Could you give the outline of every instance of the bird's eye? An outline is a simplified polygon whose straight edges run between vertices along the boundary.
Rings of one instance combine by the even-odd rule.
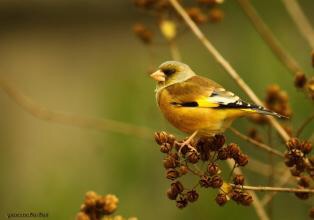
[[[162,71],[164,72],[164,74],[168,76],[176,72],[176,70],[174,69],[166,69]]]

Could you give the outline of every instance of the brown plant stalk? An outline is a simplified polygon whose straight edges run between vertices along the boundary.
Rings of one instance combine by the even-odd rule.
[[[279,41],[274,35],[270,29],[262,19],[259,15],[258,13],[252,5],[249,0],[238,0],[238,2],[240,6],[251,22],[256,30],[261,36],[262,38],[271,49],[273,52],[277,57],[292,74],[295,75],[299,73],[303,73],[303,72],[300,66],[294,58],[284,50]]]
[[[172,5],[177,12],[181,15],[183,19],[190,28],[195,35],[206,48],[212,55],[215,59],[226,71],[235,81],[244,92],[250,97],[253,102],[259,105],[263,105],[262,102],[256,95],[251,88],[247,85],[236,71],[218,51],[206,37],[203,33],[195,23],[188,15],[182,6],[178,2],[177,0],[169,0]],[[272,125],[277,131],[284,141],[286,141],[290,138],[286,131],[283,128],[274,118],[270,117],[268,117],[269,120]]]
[[[277,150],[276,150],[269,146],[263,143],[261,143],[243,134],[239,131],[236,129],[232,127],[230,127],[230,130],[236,135],[246,141],[255,145],[261,149],[262,149],[270,153],[279,157],[284,158],[284,154]]]
[[[148,128],[134,125],[109,119],[94,117],[78,115],[71,113],[67,113],[51,110],[35,102],[30,98],[21,92],[11,84],[4,79],[0,79],[0,88],[13,100],[23,109],[35,117],[43,120],[68,125],[84,128],[94,129],[100,131],[110,131],[124,134],[131,135],[145,139],[152,139],[153,130]]]
[[[290,188],[278,187],[260,186],[248,186],[246,185],[240,186],[233,184],[229,184],[232,186],[236,188],[248,190],[259,191],[264,191],[281,192],[298,193],[314,193],[314,189],[304,188]]]
[[[298,29],[304,38],[308,43],[312,50],[313,48],[314,50],[314,31],[311,25],[311,24],[305,15],[297,0],[282,0],[283,3],[287,11],[290,15],[292,19],[296,25]]]

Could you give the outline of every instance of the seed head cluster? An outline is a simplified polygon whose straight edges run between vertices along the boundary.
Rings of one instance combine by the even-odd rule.
[[[155,139],[160,148],[160,150],[165,156],[163,160],[163,165],[166,171],[165,174],[166,178],[172,181],[166,193],[168,198],[175,201],[178,208],[184,208],[189,204],[198,200],[199,196],[198,187],[205,188],[217,189],[218,193],[215,199],[216,203],[221,206],[231,199],[239,204],[246,205],[250,205],[253,201],[251,196],[243,190],[236,187],[234,188],[223,179],[222,175],[222,171],[219,165],[220,162],[231,158],[235,162],[235,166],[245,166],[248,162],[248,156],[242,152],[236,143],[225,144],[225,135],[216,135],[213,137],[202,138],[197,141],[192,141],[186,145],[186,140],[177,140],[175,136],[174,136],[163,131],[155,133]],[[192,188],[186,187],[181,177],[185,176],[190,175],[196,178],[196,184]],[[240,175],[235,175],[233,182],[235,186],[240,186],[244,184],[244,176]]]
[[[312,149],[312,144],[307,141],[303,141],[297,138],[291,138],[286,144],[287,150],[285,154],[285,163],[287,167],[289,167],[292,175],[297,177],[298,181],[298,188],[309,188],[313,184],[314,176],[314,158],[309,156]],[[310,195],[309,193],[295,193],[296,196],[301,199],[308,199]]]
[[[115,195],[109,194],[102,196],[93,191],[88,191],[85,195],[84,203],[81,205],[80,212],[76,215],[76,220],[126,220],[126,219],[119,215],[113,216],[113,214],[116,210],[118,205],[119,200],[118,199]],[[127,220],[137,220],[137,218],[133,217],[132,218],[128,218]]]
[[[140,10],[149,14],[153,16],[156,20],[155,24],[157,24],[161,34],[168,42],[174,40],[177,34],[177,29],[183,29],[184,23],[183,25],[182,19],[174,10],[172,6],[168,0],[133,0],[133,5]],[[215,23],[222,21],[224,17],[224,11],[219,7],[223,2],[223,0],[195,0],[193,4],[186,8],[185,9],[187,13],[193,21],[198,24],[202,24]],[[144,44],[149,45],[153,43],[154,35],[150,28],[145,25],[141,23],[138,23],[133,26],[133,31],[135,34]],[[169,33],[171,33],[171,37],[169,37]]]

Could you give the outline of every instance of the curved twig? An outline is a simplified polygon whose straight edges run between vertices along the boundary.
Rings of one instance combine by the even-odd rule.
[[[212,55],[214,58],[226,71],[234,80],[239,86],[252,100],[254,102],[259,105],[263,105],[261,101],[256,95],[251,88],[247,85],[236,71],[227,61],[217,50],[193,21],[189,16],[184,9],[177,1],[178,0],[169,0],[172,5],[176,11],[180,14],[183,19],[190,28],[195,35],[206,48]],[[278,122],[273,118],[269,116],[268,118],[273,127],[275,128],[280,135],[284,141],[286,141],[290,138],[288,134],[287,133]]]

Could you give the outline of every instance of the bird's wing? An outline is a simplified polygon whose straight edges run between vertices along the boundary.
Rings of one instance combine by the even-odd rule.
[[[166,88],[167,89],[172,101],[171,104],[176,106],[187,107],[213,108],[220,109],[231,109],[249,112],[265,114],[274,115],[281,118],[286,116],[280,115],[261,106],[260,106],[246,102],[241,99],[233,93],[224,89],[222,86],[215,82],[204,77],[199,76],[195,76],[181,83],[177,83]]]

